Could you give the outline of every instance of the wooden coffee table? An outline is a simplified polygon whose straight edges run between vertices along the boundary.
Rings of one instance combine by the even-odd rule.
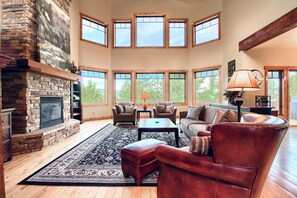
[[[175,133],[176,147],[179,147],[178,134],[178,127],[168,118],[148,118],[144,119],[140,119],[138,127],[138,141],[141,140],[141,133],[146,132],[173,132]]]

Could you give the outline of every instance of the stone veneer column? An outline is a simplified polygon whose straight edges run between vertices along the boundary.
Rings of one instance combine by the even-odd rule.
[[[22,58],[34,60],[37,60],[37,32],[36,17],[35,0],[2,0],[2,18],[1,41],[1,49],[3,54],[16,58]]]
[[[3,54],[16,58],[30,59],[31,60],[38,61],[37,33],[37,29],[38,25],[36,19],[36,0],[2,0],[2,17],[1,40],[1,50]],[[52,0],[69,16],[70,14],[70,6],[71,0]]]

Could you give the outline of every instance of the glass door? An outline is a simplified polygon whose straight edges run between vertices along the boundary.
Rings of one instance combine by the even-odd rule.
[[[271,96],[271,106],[272,106],[274,110],[278,110],[278,115],[284,115],[283,108],[283,71],[281,70],[268,70],[267,74],[268,76],[267,91],[267,95]]]
[[[294,125],[297,126],[297,70],[290,70],[288,74],[289,84],[289,107],[290,125]]]
[[[266,83],[265,90],[266,95],[271,95],[271,106],[276,110],[278,110],[278,115],[281,116],[289,121],[291,126],[297,126],[297,66],[265,66]]]

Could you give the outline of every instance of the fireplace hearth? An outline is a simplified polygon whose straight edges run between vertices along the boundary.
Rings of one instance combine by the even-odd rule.
[[[63,97],[51,96],[44,96],[40,97],[40,129],[56,125],[64,122],[63,115]]]

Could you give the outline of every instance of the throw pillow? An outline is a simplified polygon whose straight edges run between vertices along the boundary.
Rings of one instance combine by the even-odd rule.
[[[174,109],[174,106],[172,105],[170,106],[166,106],[165,112],[167,113],[171,113]]]
[[[200,113],[201,111],[204,107],[205,106],[193,107],[189,106],[189,107],[186,118],[190,119],[199,120]]]
[[[222,121],[222,119],[224,116],[228,111],[224,111],[218,110],[215,116],[212,124],[217,124],[217,123]]]
[[[116,110],[118,114],[125,112],[124,111],[123,107],[120,105],[115,105]]]
[[[189,151],[193,153],[206,155],[210,155],[212,152],[211,141],[211,137],[209,136],[203,136],[201,137],[191,137],[191,141]]]
[[[221,122],[237,122],[237,112],[232,110],[228,110],[224,115],[222,118]]]
[[[125,112],[128,113],[132,113],[134,108],[135,107],[126,105],[125,108]]]
[[[166,108],[166,106],[164,105],[156,105],[157,112],[160,113],[164,113]]]

